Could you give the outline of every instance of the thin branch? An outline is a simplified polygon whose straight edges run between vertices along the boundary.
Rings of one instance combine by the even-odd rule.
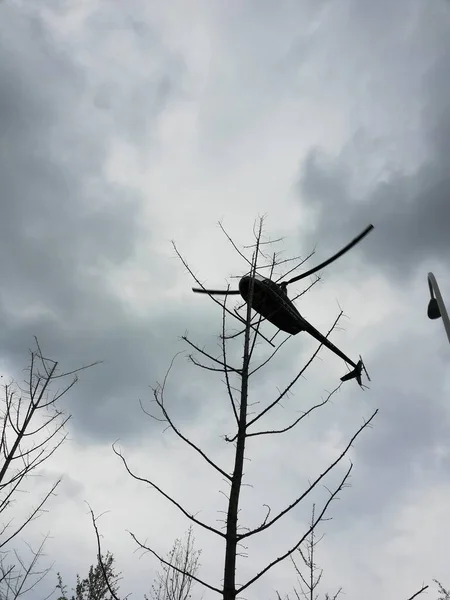
[[[182,352],[178,352],[172,359],[168,369],[164,377],[163,384],[153,390],[154,399],[162,412],[165,420],[177,436],[200,454],[208,464],[218,471],[222,475],[230,481],[232,477],[228,474],[215,463],[194,443],[183,434],[174,423],[167,411],[164,404],[164,395],[165,389],[170,372],[176,359]],[[147,411],[143,411],[148,414]]]
[[[243,252],[239,250],[239,249],[235,243],[226,231],[221,222],[218,222],[219,226],[223,233],[224,233],[228,240],[239,255],[251,266],[253,266],[252,265],[251,261],[247,258]]]
[[[352,437],[350,441],[340,455],[330,464],[328,468],[324,470],[318,478],[310,485],[308,489],[286,508],[283,510],[275,517],[269,521],[264,525],[250,531],[250,532],[239,535],[239,540],[241,540],[252,535],[254,535],[270,527],[282,517],[290,511],[302,501],[316,486],[346,455],[355,440],[365,428],[367,428],[378,412],[378,408],[368,420],[363,423],[363,424]]]
[[[228,365],[227,357],[225,329],[226,323],[226,312],[225,310],[226,306],[227,296],[225,296],[224,303],[224,309],[222,312],[222,347],[223,361],[225,365]],[[237,425],[239,422],[238,414],[235,400],[231,389],[229,377],[228,370],[225,370],[225,381],[227,391],[235,418]]]
[[[225,369],[231,372],[240,373],[240,370],[229,366],[230,365],[225,365],[222,361],[212,356],[208,353],[200,348],[192,342],[184,335],[182,338],[183,340],[200,353],[214,362],[215,362],[220,365],[221,365],[224,371]]]
[[[0,548],[4,547],[10,541],[20,533],[37,515],[50,496],[51,496],[58,485],[60,484],[61,480],[58,480],[52,487],[48,493],[44,497],[39,504],[35,509],[33,509],[31,513],[17,530],[12,534],[5,540],[0,543]]]
[[[95,517],[92,509],[88,503],[86,502],[88,506],[91,516],[92,522],[96,536],[98,557],[98,561],[101,568],[104,579],[109,591],[109,592],[114,600],[120,600],[115,593],[110,584],[108,574],[104,565],[102,556],[101,552],[101,548],[100,535],[97,526]]]
[[[256,367],[256,368],[249,372],[249,377],[251,376],[266,365],[275,355],[288,340],[290,340],[291,336],[292,335],[288,335],[276,348],[269,356],[266,360]]]
[[[277,558],[270,563],[246,583],[237,590],[238,594],[258,580],[274,566],[289,557],[303,542],[324,516],[329,506],[338,494],[343,488],[352,470],[353,466],[351,463],[350,466],[338,487],[336,489],[330,496],[316,520],[312,524],[307,531],[297,543],[281,556]]]
[[[142,482],[146,483],[152,487],[168,500],[182,512],[185,516],[193,522],[199,525],[203,528],[214,533],[220,537],[225,538],[225,534],[211,526],[208,525],[199,520],[184,509],[182,505],[170,496],[154,483],[150,480],[139,476],[132,472],[128,465],[126,460],[122,454],[116,449],[114,443],[112,447],[114,452],[122,461],[128,473],[135,479]]]
[[[258,246],[269,245],[277,243],[282,241],[286,238],[282,237],[281,237],[273,240],[270,239],[265,241],[258,240],[256,244],[246,245],[242,246],[246,249],[256,248],[258,244]],[[262,217],[262,220],[264,220],[264,217]]]
[[[328,395],[322,402],[316,404],[306,411],[301,414],[296,420],[289,425],[281,429],[275,430],[270,430],[247,433],[247,437],[252,437],[261,435],[278,434],[284,433],[292,429],[302,420],[309,415],[316,409],[321,407],[328,403],[333,395],[342,387],[342,383],[331,392]]]
[[[429,588],[429,585],[428,585],[421,586],[423,587],[407,599],[408,600],[412,600],[427,589]]]
[[[201,363],[194,358],[192,354],[190,354],[189,356],[188,354],[188,359],[196,366],[205,370],[211,371],[214,372],[226,373],[228,372],[227,368],[221,368],[205,365]]]
[[[185,576],[187,576],[199,583],[205,587],[220,594],[224,591],[211,585],[171,563],[167,561],[163,558],[151,548],[147,546],[140,542],[132,532],[128,531],[128,532],[135,542],[143,549],[152,554],[163,564]]]
[[[205,461],[227,479],[231,481],[231,476],[227,473],[213,461],[194,443],[185,436],[175,425],[166,410],[164,405],[163,398],[164,388],[162,387],[159,391],[160,397],[158,397],[158,390],[154,390],[154,396],[156,401],[158,405],[162,411],[165,418],[176,435],[187,444],[203,457]]]

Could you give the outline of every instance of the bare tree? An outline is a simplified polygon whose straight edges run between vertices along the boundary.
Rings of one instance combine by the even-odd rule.
[[[377,410],[357,429],[326,469],[314,477],[311,483],[294,498],[287,502],[285,508],[273,516],[270,509],[258,527],[244,528],[238,519],[246,455],[246,441],[253,436],[263,441],[265,436],[280,435],[290,431],[314,411],[326,405],[340,386],[284,426],[277,429],[256,429],[263,417],[268,415],[293,389],[317,355],[323,344],[320,344],[310,358],[273,400],[253,415],[249,406],[249,389],[256,373],[260,372],[288,340],[288,336],[257,365],[253,359],[258,335],[274,347],[273,340],[277,334],[270,339],[260,330],[263,319],[260,315],[252,316],[251,304],[253,293],[252,283],[247,304],[232,310],[227,306],[227,295],[222,302],[210,293],[210,298],[222,308],[222,332],[220,336],[220,355],[216,356],[202,348],[186,336],[182,338],[197,355],[190,354],[189,359],[195,366],[222,374],[236,428],[235,433],[224,437],[226,443],[234,445],[234,460],[230,470],[225,469],[183,433],[170,413],[164,395],[168,372],[163,382],[153,390],[153,398],[161,413],[161,417],[156,417],[144,409],[148,414],[162,421],[185,443],[208,463],[212,469],[228,483],[226,519],[223,530],[201,520],[149,478],[139,475],[133,470],[120,450],[113,446],[115,452],[122,460],[125,468],[132,477],[152,487],[193,523],[223,540],[225,548],[223,583],[214,585],[186,571],[183,567],[163,558],[161,554],[143,542],[134,533],[130,534],[140,547],[153,555],[170,569],[186,575],[206,588],[219,594],[225,600],[234,600],[275,566],[292,555],[308,537],[317,525],[325,516],[330,505],[347,483],[353,466],[350,462],[339,482],[329,493],[328,498],[316,513],[313,521],[298,534],[297,540],[279,556],[271,560],[244,583],[238,584],[236,577],[239,546],[246,540],[267,530],[300,505],[317,486],[325,483],[325,478],[344,460],[358,436],[370,425],[376,414]],[[276,251],[269,256],[267,249],[273,241],[263,239],[263,219],[254,230],[255,243],[240,250],[221,225],[225,234],[247,265],[252,278],[261,270],[272,279],[279,278],[279,269],[284,269],[283,277],[304,263],[299,257],[281,260]],[[243,337],[243,358],[241,365],[233,365],[229,359],[228,344],[239,337]],[[230,333],[227,327],[229,317],[236,319],[243,329]],[[199,286],[203,286],[174,245],[177,255]],[[329,329],[326,338],[333,332],[342,316],[340,312]],[[300,296],[319,281],[317,277],[296,296]],[[202,362],[196,355],[200,356],[208,362]],[[247,250],[251,252],[250,258],[246,254]]]
[[[53,565],[42,568],[38,565],[43,555],[44,547],[49,535],[45,535],[39,547],[35,551],[29,544],[25,544],[27,547],[29,558],[24,558],[23,553],[15,549],[10,552],[5,553],[0,560],[0,564],[1,600],[17,600],[22,597],[24,597],[42,581],[52,569]],[[11,554],[13,557],[13,563],[7,562]],[[53,595],[53,591],[46,597],[48,598]]]
[[[298,590],[294,587],[294,595],[297,600],[303,598],[306,600],[319,600],[319,595],[318,590],[323,574],[323,570],[317,566],[315,555],[316,547],[324,537],[316,538],[316,528],[312,527],[309,536],[305,541],[303,547],[299,547],[297,551],[305,568],[306,574],[303,574],[303,569],[298,566],[292,554],[290,558],[298,578]],[[337,600],[342,591],[341,587],[332,595],[325,593],[324,600]],[[313,504],[310,525],[315,522],[315,504]],[[280,594],[277,592],[278,600],[282,600]],[[290,597],[286,594],[286,600]]]
[[[302,568],[298,566],[293,556],[290,557],[296,573],[298,577],[298,583],[299,589],[293,588],[294,596],[296,600],[319,600],[320,596],[318,590],[323,574],[323,569],[317,566],[315,555],[316,547],[323,538],[323,535],[317,539],[316,534],[316,527],[313,527],[303,546],[298,548],[298,553],[305,568],[306,575],[304,574]],[[337,600],[343,591],[342,586],[333,594],[325,593],[324,600]],[[412,600],[428,589],[429,585],[424,585],[406,600]],[[448,593],[438,581],[439,590],[443,595],[439,600],[450,600],[450,596],[444,594]],[[315,505],[313,504],[311,520],[311,526],[315,521]],[[277,600],[282,600],[281,594],[277,591]],[[290,600],[289,594],[286,594],[283,600]]]
[[[316,528],[312,528],[310,533],[304,544],[304,548],[298,547],[298,553],[305,568],[306,575],[303,574],[302,569],[295,561],[292,555],[290,558],[298,578],[299,589],[294,588],[293,592],[296,600],[303,598],[306,600],[319,600],[318,588],[322,578],[323,573],[323,569],[317,566],[315,555],[316,547],[323,538],[323,535],[317,539],[316,534]],[[343,591],[342,586],[333,594],[325,593],[324,600],[337,600]],[[424,584],[420,589],[406,600],[412,600],[424,592],[429,586]],[[311,525],[315,520],[315,506],[313,503],[311,521]],[[281,595],[277,591],[277,600],[282,600]],[[284,600],[290,600],[289,595],[286,595]],[[441,592],[446,590],[441,586]],[[438,599],[439,600],[446,600],[446,598]],[[323,522],[328,519],[322,519]]]
[[[132,469],[124,455],[113,445],[114,452],[120,457],[127,472],[136,480],[141,481],[155,490],[194,524],[223,540],[225,548],[223,580],[220,585],[214,585],[197,576],[197,571],[188,568],[171,554],[166,558],[131,532],[132,537],[141,549],[155,556],[167,569],[165,573],[178,573],[183,579],[188,578],[217,593],[225,600],[234,600],[275,566],[293,555],[309,539],[309,552],[305,558],[310,569],[310,577],[305,594],[311,600],[321,577],[315,575],[314,549],[317,542],[314,533],[318,524],[324,520],[330,505],[347,483],[353,467],[351,462],[333,489],[324,486],[329,495],[318,511],[314,510],[311,521],[298,536],[296,541],[279,556],[271,560],[244,583],[239,584],[236,579],[238,548],[244,540],[266,531],[299,506],[347,456],[355,441],[366,428],[370,427],[377,410],[357,429],[328,466],[274,516],[266,503],[267,513],[260,525],[252,528],[244,527],[238,520],[246,454],[246,442],[253,436],[263,440],[265,436],[281,435],[291,431],[312,412],[327,405],[340,386],[284,426],[271,429],[256,429],[255,425],[294,391],[294,387],[318,354],[323,344],[346,359],[328,339],[342,317],[342,310],[336,317],[328,332],[307,362],[273,400],[254,414],[249,403],[249,389],[256,373],[266,366],[289,339],[289,335],[265,358],[255,366],[253,359],[258,336],[274,347],[273,341],[279,331],[269,339],[261,332],[260,327],[265,318],[260,315],[252,316],[252,305],[255,276],[263,269],[272,281],[278,282],[306,262],[298,257],[282,260],[275,251],[270,257],[264,249],[273,242],[262,238],[263,219],[259,219],[259,227],[254,229],[255,243],[240,249],[220,224],[228,240],[250,268],[250,283],[246,304],[230,309],[227,305],[227,295],[222,303],[202,285],[173,243],[176,254],[196,282],[222,310],[222,331],[220,337],[220,355],[216,356],[202,348],[184,335],[183,339],[203,360],[191,353],[188,358],[197,367],[222,374],[236,429],[234,435],[225,435],[223,439],[234,446],[234,461],[230,470],[226,470],[183,433],[169,412],[165,399],[165,388],[174,358],[162,383],[153,389],[153,399],[160,411],[159,418],[141,406],[145,413],[161,422],[203,459],[229,486],[225,525],[220,529],[200,519],[149,478],[139,475]],[[243,335],[243,357],[240,366],[232,365],[227,344]],[[243,328],[230,334],[226,326],[230,316],[238,321]],[[321,269],[341,255],[358,240],[354,241],[332,258],[320,264]],[[101,560],[100,537],[94,515],[91,511],[98,547],[98,554]],[[299,298],[321,279],[317,277],[292,300]],[[407,600],[415,598],[427,589],[426,584]],[[342,379],[354,378],[359,368],[355,364],[356,370]],[[289,269],[280,276],[276,272],[281,267]],[[319,269],[315,268],[302,275],[306,277]],[[250,259],[244,252],[250,249],[252,253]],[[370,230],[371,226],[358,238],[360,239]],[[337,599],[341,589],[332,598]],[[325,600],[332,600],[328,594]]]
[[[2,520],[0,527],[0,552],[2,556],[0,582],[0,597],[9,598],[17,598],[29,590],[30,579],[33,579],[35,586],[49,570],[36,570],[36,563],[42,554],[44,541],[36,551],[29,547],[32,557],[28,565],[12,547],[12,543],[25,529],[29,523],[39,517],[44,511],[44,507],[61,481],[57,480],[27,513],[17,519],[17,506],[18,494],[23,491],[22,487],[32,474],[37,473],[38,468],[53,455],[66,438],[65,426],[70,418],[59,407],[59,401],[77,382],[78,372],[91,366],[87,365],[69,372],[58,372],[58,362],[44,357],[36,338],[36,350],[30,352],[30,361],[23,385],[13,380],[3,385],[3,398],[0,417],[0,513]],[[63,387],[52,393],[52,386],[70,378]],[[9,564],[13,556],[13,563]]]
[[[177,538],[167,557],[166,562],[161,563],[161,570],[157,574],[152,588],[151,597],[155,600],[188,600],[192,597],[191,593],[194,583],[192,576],[196,575],[200,567],[199,560],[202,551],[195,549],[195,540],[193,532],[193,527],[191,525],[184,539]],[[169,563],[175,567],[170,567],[166,564]]]

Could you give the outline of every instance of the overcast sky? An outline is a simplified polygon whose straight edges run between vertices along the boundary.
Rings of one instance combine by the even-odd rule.
[[[63,403],[74,416],[69,427],[70,439],[50,461],[30,489],[40,494],[61,473],[65,478],[45,517],[33,524],[23,538],[34,544],[50,529],[46,560],[55,562],[54,572],[31,600],[39,600],[60,571],[70,587],[96,560],[95,540],[85,501],[99,514],[104,548],[113,552],[124,577],[121,592],[137,599],[149,592],[157,561],[137,553],[126,529],[134,532],[163,555],[190,523],[146,486],[130,480],[110,446],[116,439],[134,467],[214,525],[225,506],[221,479],[154,420],[144,416],[138,403],[151,398],[151,386],[162,380],[173,354],[186,348],[179,339],[187,330],[192,340],[214,352],[222,318],[219,309],[206,298],[191,293],[192,280],[174,253],[172,239],[200,280],[219,287],[248,268],[216,225],[221,220],[239,247],[253,243],[253,221],[264,213],[266,237],[285,239],[278,248],[288,255],[305,255],[315,248],[311,266],[341,247],[372,222],[376,228],[358,248],[322,273],[322,280],[298,304],[301,313],[326,332],[342,306],[347,317],[332,340],[353,358],[362,353],[373,381],[365,393],[353,381],[344,385],[331,403],[280,440],[251,439],[242,517],[251,526],[264,519],[264,503],[281,510],[335,457],[366,418],[379,408],[374,424],[354,443],[352,485],[332,504],[316,560],[324,569],[324,593],[343,586],[347,598],[404,600],[435,577],[449,586],[448,555],[450,536],[450,350],[441,321],[427,320],[427,272],[434,271],[448,305],[450,298],[450,3],[444,0],[229,0],[225,1],[81,0],[3,1],[0,5],[0,275],[1,374],[21,377],[36,334],[44,350],[67,370],[98,359],[104,363],[82,374],[81,381]],[[229,470],[233,457],[221,436],[232,431],[232,420],[220,376],[192,369],[180,355],[169,379],[166,401],[181,427]],[[249,557],[239,561],[238,581],[243,582],[302,535],[313,501],[324,502],[323,489],[248,549]],[[272,422],[283,422],[326,395],[338,383],[346,365],[324,349]],[[302,334],[291,339],[255,382],[252,395],[267,403],[316,349],[316,342]],[[296,576],[287,562],[245,592],[249,600],[291,592]],[[195,533],[203,551],[201,577],[220,586],[224,548],[201,529]],[[269,350],[262,344],[257,351],[262,358]]]

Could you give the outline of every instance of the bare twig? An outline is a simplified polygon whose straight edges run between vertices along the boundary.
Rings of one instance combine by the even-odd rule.
[[[36,569],[37,564],[43,555],[44,546],[49,536],[47,533],[44,537],[36,552],[29,544],[26,544],[31,554],[31,559],[27,563],[15,549],[13,552],[15,559],[16,565],[4,566],[4,558],[0,562],[0,581],[4,586],[5,592],[0,593],[0,596],[12,600],[16,600],[25,595],[37,586],[51,570],[53,565],[39,570]],[[17,564],[20,567],[16,570]]]
[[[315,410],[323,406],[329,402],[331,398],[341,387],[342,383],[331,392],[328,395],[322,402],[316,404],[306,411],[305,411],[294,421],[289,425],[281,429],[252,432],[247,434],[247,437],[251,437],[263,435],[284,433],[292,429],[302,420],[309,415]]]
[[[226,534],[199,520],[183,508],[181,504],[175,500],[154,483],[150,480],[139,476],[132,472],[124,456],[113,445],[112,447],[114,452],[122,461],[128,473],[136,480],[146,483],[152,487],[157,491],[165,498],[175,506],[189,519],[203,528],[214,533],[219,536],[224,538]]]
[[[223,361],[225,365],[228,365],[227,357],[226,342],[226,309],[225,311],[226,306],[227,296],[225,296],[224,303],[224,309],[222,313],[222,347]],[[225,382],[227,391],[230,401],[235,419],[238,425],[239,420],[235,400],[231,389],[229,377],[228,373],[230,372],[226,368],[225,373]]]
[[[224,233],[228,240],[239,255],[252,267],[252,262],[247,258],[243,252],[239,250],[239,249],[235,243],[226,231],[221,222],[219,222],[219,226],[223,233]]]
[[[245,538],[256,534],[266,529],[272,525],[296,506],[306,497],[327,474],[342,460],[349,450],[355,440],[365,428],[367,428],[378,412],[378,408],[368,420],[363,423],[363,424],[352,437],[350,441],[338,457],[330,464],[328,468],[323,471],[308,488],[308,489],[293,502],[276,516],[263,525],[246,533],[239,535],[239,541]]]
[[[144,550],[154,555],[161,563],[178,572],[184,575],[188,576],[205,587],[220,594],[222,593],[222,590],[213,586],[180,568],[175,564],[171,563],[166,560],[155,551],[151,548],[140,542],[137,538],[132,532],[128,532],[136,543]]]
[[[200,348],[195,344],[189,340],[186,336],[182,336],[182,339],[197,351],[204,356],[208,358],[222,367],[221,372],[226,370],[230,372],[240,373],[240,370],[229,366],[230,365],[225,365],[223,361],[212,356],[204,350]]]
[[[352,470],[353,466],[351,463],[345,475],[336,489],[330,496],[319,515],[311,525],[307,531],[296,544],[281,556],[271,562],[243,585],[237,591],[239,594],[248,587],[258,580],[274,566],[290,556],[303,542],[320,521],[322,520],[329,506],[343,488]]]
[[[427,589],[429,588],[429,585],[423,585],[422,588],[415,593],[406,600],[412,600],[422,593]]]
[[[155,582],[152,587],[152,594],[153,600],[188,600],[192,597],[191,590],[195,582],[192,577],[197,575],[200,566],[199,559],[201,551],[195,549],[193,533],[193,529],[190,525],[185,540],[176,539],[172,548],[168,555],[167,562],[178,567],[182,571],[180,572],[165,564],[161,564],[162,570],[156,574]],[[144,600],[148,600],[147,595]]]
[[[162,385],[153,390],[155,400],[169,425],[176,435],[197,452],[211,466],[227,479],[231,481],[231,476],[227,473],[213,461],[194,443],[185,436],[174,423],[167,411],[164,404],[164,391],[168,375],[173,365],[174,359],[173,359],[167,372]]]
[[[95,517],[92,509],[87,502],[89,510],[96,537],[97,545],[98,562],[101,568],[105,582],[108,588],[108,590],[114,600],[120,600],[117,596],[110,583],[108,575],[103,561],[101,547],[100,536],[96,522],[99,517]]]

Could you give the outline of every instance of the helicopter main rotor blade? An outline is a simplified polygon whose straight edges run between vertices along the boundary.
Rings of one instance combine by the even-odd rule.
[[[192,288],[192,291],[196,293],[203,293],[213,295],[229,295],[240,294],[239,290],[210,290],[202,288]]]
[[[281,283],[286,286],[299,280],[309,276],[327,266],[339,258],[363,239],[374,227],[373,225],[369,225],[363,232],[342,249],[337,253],[327,260],[317,266],[302,274],[298,276],[294,277],[287,281]]]

